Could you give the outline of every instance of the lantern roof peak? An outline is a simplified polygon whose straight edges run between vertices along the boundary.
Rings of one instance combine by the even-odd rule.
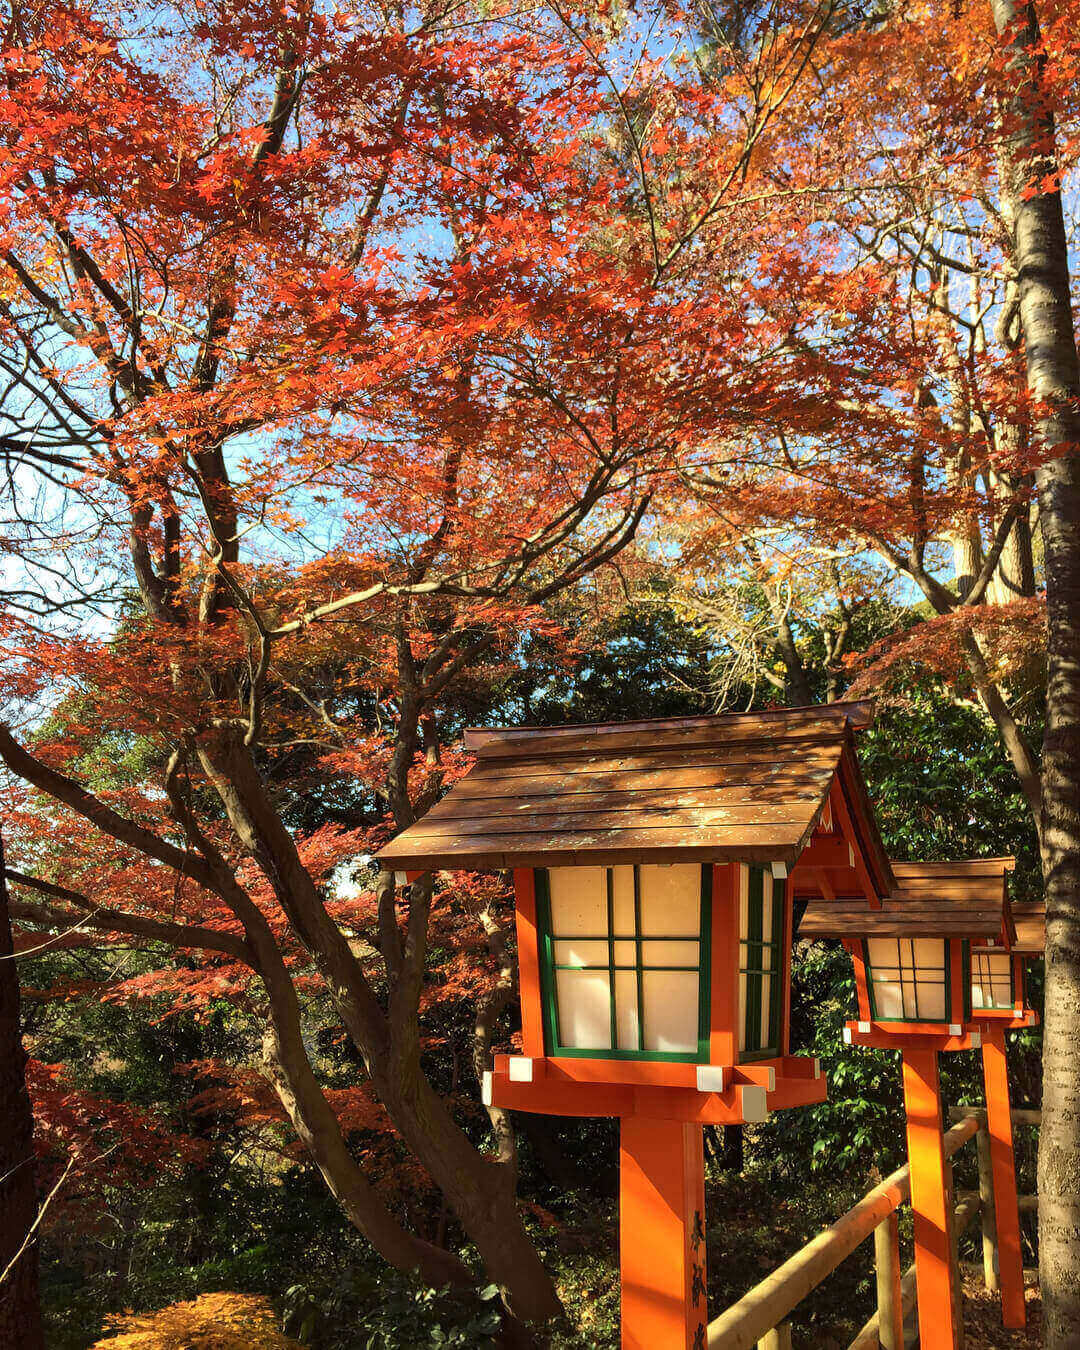
[[[861,852],[877,895],[887,895],[894,885],[855,755],[853,731],[870,725],[873,705],[861,702],[751,713],[556,727],[473,729],[466,733],[466,747],[477,756],[475,765],[428,813],[378,852],[379,862],[393,870],[466,869],[735,861],[794,865],[813,832],[834,789],[843,793],[854,846]]]
[[[806,909],[798,930],[801,937],[957,937],[999,940],[1011,949],[1017,936],[1008,895],[1007,876],[1015,868],[1015,857],[1003,857],[925,862],[890,863],[897,884],[878,910],[870,908],[864,900],[814,900]]]
[[[555,726],[468,728],[464,734],[465,748],[481,757],[499,754],[560,754],[572,751],[580,741],[582,750],[600,749],[600,743],[616,742],[635,746],[649,744],[653,737],[682,744],[695,740],[766,741],[842,736],[847,730],[863,730],[873,722],[873,703],[867,700],[747,712],[601,723],[565,724]]]

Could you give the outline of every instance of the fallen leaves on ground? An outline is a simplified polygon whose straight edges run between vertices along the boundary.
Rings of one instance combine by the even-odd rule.
[[[193,1301],[174,1304],[153,1313],[117,1315],[108,1320],[117,1333],[99,1341],[91,1350],[299,1350],[298,1344],[278,1331],[273,1307],[268,1299],[258,1296],[220,1292],[201,1295]]]

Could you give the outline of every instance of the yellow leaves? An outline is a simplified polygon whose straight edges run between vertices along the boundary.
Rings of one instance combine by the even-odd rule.
[[[193,1301],[175,1304],[153,1313],[136,1315],[124,1314],[109,1319],[118,1334],[97,1342],[91,1350],[299,1350],[298,1343],[278,1332],[274,1311],[268,1299],[258,1296],[222,1292],[202,1295]]]

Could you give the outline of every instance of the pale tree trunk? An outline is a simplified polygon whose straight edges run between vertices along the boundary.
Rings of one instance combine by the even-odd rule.
[[[971,491],[975,477],[971,463],[970,446],[972,430],[972,415],[967,381],[954,326],[942,317],[939,323],[944,368],[949,392],[951,427],[960,448],[947,464],[948,488],[961,496]],[[959,510],[948,533],[948,541],[952,552],[955,587],[960,598],[966,598],[974,586],[983,564],[983,551],[978,519],[972,510],[968,507]],[[943,313],[948,309],[947,274],[943,271],[937,287],[938,301]]]
[[[26,1056],[21,1039],[19,988],[8,909],[8,893],[3,871],[3,848],[0,840],[0,1347],[22,1350],[43,1350],[44,1344],[38,1293],[38,1241],[32,1230],[38,1216],[32,1140],[33,1118],[25,1080]]]
[[[1060,451],[1035,473],[1045,558],[1049,631],[1047,713],[1042,775],[1042,854],[1047,910],[1043,1109],[1038,1166],[1040,1261],[1045,1343],[1049,1350],[1074,1350],[1080,1342],[1080,458],[1080,417],[1071,401],[1080,396],[1080,369],[1071,312],[1067,245],[1060,192],[1040,190],[1027,196],[1024,189],[1053,171],[1054,125],[1043,96],[1035,9],[1009,0],[990,0],[997,31],[1010,42],[1013,91],[1002,116],[1013,180],[1006,184],[1014,211],[1014,251],[1029,390],[1042,408],[1037,431],[1042,444]]]
[[[1003,547],[997,568],[987,590],[987,599],[991,604],[1004,605],[1035,595],[1035,576],[1030,513],[1023,510],[1013,525],[1006,543]],[[995,526],[1004,513],[1004,504],[1010,503],[1021,485],[995,474],[990,474],[990,487],[998,509],[994,519]]]

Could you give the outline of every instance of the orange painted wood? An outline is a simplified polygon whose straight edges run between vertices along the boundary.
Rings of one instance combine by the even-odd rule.
[[[515,899],[522,1031],[522,1054],[534,1058],[542,1057],[545,1052],[543,1029],[535,887],[535,875],[532,869],[518,867],[514,872]]]
[[[982,1051],[983,1067],[997,1231],[999,1270],[1003,1325],[1007,1328],[1020,1329],[1026,1325],[1022,1254],[1004,1030],[996,1026],[986,1030]]]
[[[799,858],[795,870],[798,875],[804,868],[808,872],[817,869],[850,869],[850,858],[847,839],[835,835],[815,833]]]
[[[832,795],[842,799],[849,809],[855,834],[853,841],[857,862],[861,861],[872,874],[872,884],[879,899],[892,892],[897,882],[877,826],[875,811],[856,756],[850,751],[854,741],[849,730],[846,737],[849,751],[841,760]]]
[[[755,1086],[736,1084],[721,1093],[700,1093],[694,1090],[680,1089],[634,1088],[634,1114],[656,1119],[671,1119],[702,1124],[736,1125],[746,1123],[743,1099],[743,1091],[755,1093],[760,1101],[759,1089]]]
[[[736,1083],[721,1093],[702,1093],[693,1088],[643,1086],[558,1079],[550,1072],[551,1061],[547,1061],[544,1073],[531,1082],[510,1081],[505,1062],[497,1065],[490,1078],[491,1104],[502,1108],[539,1114],[588,1117],[644,1115],[650,1118],[699,1124],[732,1125],[746,1123],[742,1093],[760,1091],[756,1086]],[[800,1079],[778,1084],[777,1093],[767,1095],[766,1104],[803,1105],[825,1100],[825,1080]]]
[[[948,1005],[949,1016],[952,1023],[964,1023],[964,967],[962,942],[954,940],[947,945],[950,968],[950,983]]]
[[[794,885],[790,872],[784,883],[783,894],[784,908],[782,926],[781,957],[782,981],[782,1006],[779,1048],[784,1056],[790,1052],[791,979],[791,967],[793,940],[793,919]]]
[[[767,1106],[770,1111],[787,1109],[822,1103],[827,1100],[827,1079],[823,1076],[819,1078],[792,1078],[778,1079],[775,1090],[767,1093]]]
[[[620,1193],[621,1343],[623,1350],[694,1350],[703,1345],[707,1314],[705,1288],[705,1212],[703,1134],[701,1126],[634,1116],[620,1122]]]
[[[852,959],[855,978],[859,1016],[862,1021],[869,1021],[871,1017],[867,974],[861,941],[851,940],[844,943]]]
[[[915,1258],[920,1350],[956,1350],[960,1343],[954,1294],[955,1280],[951,1257],[951,1218],[945,1165],[937,1051],[910,1048],[905,1044],[902,1055],[911,1197],[914,1220]]]
[[[772,1066],[775,1070],[778,1082],[781,1078],[808,1078],[817,1080],[820,1075],[820,1065],[814,1057],[795,1054],[789,1054],[778,1058],[740,1066],[741,1070],[748,1073],[763,1066]]]
[[[738,977],[738,895],[740,865],[736,863],[714,865],[712,873],[712,919],[710,955],[710,1060],[713,1064],[733,1065],[737,1057]]]
[[[577,1058],[556,1056],[536,1060],[536,1071],[555,1083],[614,1084],[644,1087],[697,1089],[697,1064],[693,1062]],[[799,1083],[817,1078],[812,1057],[787,1056],[736,1065],[718,1063],[724,1068],[728,1085],[747,1084],[767,1087],[771,1077],[779,1085],[788,1078]],[[505,1068],[507,1055],[494,1055],[495,1068]]]
[[[881,883],[876,885],[871,877],[863,852],[863,845],[846,798],[839,781],[834,780],[829,797],[835,819],[842,835],[851,845],[854,861],[853,868],[855,877],[870,907],[877,909],[888,889]],[[876,827],[872,828],[876,839]],[[886,860],[885,867],[887,872],[888,865]]]
[[[492,1104],[505,1109],[525,1111],[537,1114],[579,1117],[610,1117],[630,1115],[635,1111],[635,1090],[634,1086],[591,1083],[555,1082],[548,1076],[533,1082],[511,1082],[504,1073],[494,1072],[491,1081]],[[668,1094],[677,1094],[679,1090],[665,1089]]]
[[[850,1043],[876,1048],[951,1051],[977,1049],[981,1045],[982,1031],[979,1026],[963,1025],[960,1035],[950,1034],[948,1023],[921,1023],[879,1022],[871,1021],[869,1032],[859,1031],[857,1022],[846,1022],[845,1027],[851,1034]]]
[[[696,1064],[691,1062],[672,1062],[600,1058],[592,1059],[556,1056],[546,1060],[548,1077],[553,1081],[589,1083],[617,1083],[635,1086],[676,1087],[696,1087]]]

